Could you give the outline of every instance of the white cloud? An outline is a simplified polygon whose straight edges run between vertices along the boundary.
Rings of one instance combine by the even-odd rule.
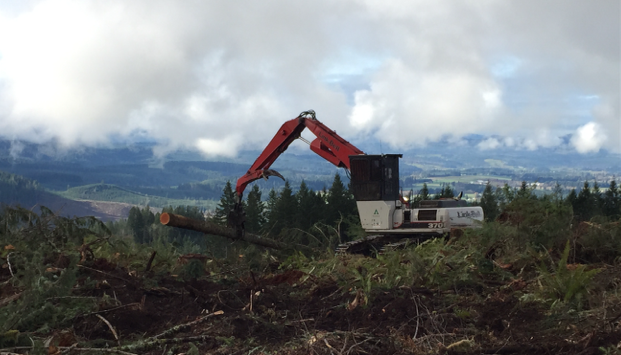
[[[467,134],[479,132],[491,124],[497,114],[502,111],[501,94],[495,82],[487,77],[474,75],[466,70],[449,73],[424,73],[414,70],[402,61],[389,61],[376,75],[372,82],[370,90],[362,90],[355,93],[355,104],[350,119],[351,125],[365,132],[372,132],[377,138],[388,142],[394,147],[406,148],[442,138],[447,135],[459,137]]]
[[[554,147],[559,146],[562,142],[561,138],[552,134],[550,130],[543,128],[539,129],[534,129],[534,132],[531,134],[520,143],[522,147],[528,150],[535,150],[541,147],[546,148]],[[506,144],[509,148],[512,145]]]
[[[358,92],[350,120],[354,122],[364,121],[363,132],[373,132],[379,137],[390,137],[390,141],[400,147],[455,135],[475,133],[505,137],[506,145],[531,150],[562,145],[562,137],[572,132],[586,119],[594,120],[613,136],[597,147],[621,152],[621,135],[619,101],[620,94],[619,1],[592,3],[549,1],[543,3],[530,1],[516,3],[498,2],[465,2],[455,6],[441,1],[432,2],[417,1],[392,3],[386,6],[372,3],[378,17],[391,24],[392,32],[401,44],[393,48],[395,56],[371,81],[370,89]],[[584,102],[578,99],[583,96],[616,98],[604,108],[592,101],[585,112]]]
[[[479,143],[477,146],[480,150],[492,150],[502,146],[502,143],[495,138],[489,138]]]
[[[503,141],[504,145],[508,147],[514,147],[516,145],[516,141],[515,138],[511,137],[505,137]]]
[[[594,122],[590,122],[579,128],[578,128],[576,132],[572,138],[571,142],[578,152],[583,153],[597,152],[602,146],[607,139],[606,135],[603,131],[601,125]]]
[[[25,147],[25,146],[22,142],[16,141],[12,141],[9,150],[9,154],[13,159],[17,159]]]
[[[214,139],[198,139],[196,143],[196,147],[207,156],[220,156],[233,157],[240,145],[242,138],[236,135],[226,136],[224,140]]]
[[[595,3],[559,0],[518,2],[426,0],[384,2],[353,0],[294,3],[282,0],[227,2],[211,0],[198,2],[150,1],[39,0],[24,4],[12,1],[0,5],[0,137],[54,143],[69,147],[104,144],[113,136],[146,135],[160,143],[155,152],[160,155],[179,148],[200,149],[204,154],[233,155],[240,149],[263,147],[282,123],[305,109],[316,109],[319,119],[348,139],[360,141],[375,137],[400,149],[447,137],[457,141],[469,132],[491,136],[502,146],[536,149],[561,144],[560,137],[574,131],[586,121],[592,121],[609,139],[593,138],[590,145],[575,137],[576,150],[583,152],[606,148],[621,152],[620,98],[619,2],[614,0]],[[598,97],[576,104],[578,97]]]

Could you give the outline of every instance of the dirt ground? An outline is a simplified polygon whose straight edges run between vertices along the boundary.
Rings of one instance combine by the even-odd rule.
[[[317,278],[298,270],[284,271],[272,270],[260,275],[249,272],[184,280],[176,275],[132,272],[105,259],[95,259],[81,264],[74,296],[79,297],[95,297],[103,301],[94,312],[77,316],[72,327],[51,330],[49,334],[38,334],[47,339],[48,353],[79,353],[99,351],[141,354],[178,354],[182,353],[217,354],[547,354],[603,354],[605,349],[614,349],[621,340],[621,331],[618,323],[621,318],[621,305],[609,305],[606,314],[583,312],[580,317],[554,314],[540,303],[519,301],[516,291],[529,286],[523,281],[497,282],[472,289],[440,291],[431,289],[402,286],[396,289],[376,292],[364,302],[366,295],[361,291],[345,289],[331,277]],[[19,291],[4,283],[0,295],[0,307],[6,305]],[[605,292],[613,279],[601,275],[599,292]],[[10,277],[4,268],[0,274],[3,281]],[[608,271],[611,276],[618,275],[618,269]],[[3,349],[15,353],[25,353],[15,349]]]

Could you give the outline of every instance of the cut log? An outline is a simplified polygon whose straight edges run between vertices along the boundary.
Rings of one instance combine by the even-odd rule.
[[[195,220],[182,216],[170,213],[162,213],[160,217],[160,222],[164,225],[201,232],[207,234],[220,236],[234,240],[239,240],[265,247],[279,250],[290,249],[308,249],[307,247],[301,246],[294,246],[267,238],[262,237],[254,234],[246,233],[239,235],[236,230],[227,227],[221,226],[211,222]]]

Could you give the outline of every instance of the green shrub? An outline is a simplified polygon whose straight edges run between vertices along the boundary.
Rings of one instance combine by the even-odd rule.
[[[587,270],[585,265],[576,265],[569,269],[567,262],[570,250],[570,244],[568,240],[561,258],[552,273],[545,265],[541,264],[538,269],[540,276],[541,291],[543,295],[552,299],[575,305],[580,309],[583,305],[583,301],[588,292],[590,284],[594,276],[600,271],[599,269]]]
[[[506,207],[501,216],[504,224],[515,227],[517,232],[517,240],[523,245],[529,244],[537,248],[548,249],[554,247],[561,248],[563,243],[571,233],[571,224],[573,217],[571,207],[567,205],[555,203],[548,198],[539,199],[529,198],[519,198],[514,200]]]
[[[182,270],[181,275],[184,279],[197,279],[205,275],[205,266],[203,261],[195,259],[191,259],[184,266]]]
[[[600,221],[603,223],[598,223],[594,221],[591,222],[583,222],[575,229],[576,241],[576,259],[588,263],[595,263],[600,262],[612,264],[621,256],[621,225],[617,222]]]

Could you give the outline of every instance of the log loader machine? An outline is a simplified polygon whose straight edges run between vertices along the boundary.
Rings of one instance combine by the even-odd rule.
[[[365,238],[339,245],[337,249],[337,253],[354,253],[367,254],[385,248],[392,248],[409,243],[446,235],[453,229],[477,228],[483,220],[483,211],[481,207],[468,205],[466,201],[456,198],[422,201],[417,208],[411,207],[408,201],[401,196],[399,184],[399,159],[401,154],[368,155],[344,139],[317,119],[314,110],[309,110],[284,123],[244,176],[239,178],[236,185],[236,203],[234,208],[229,214],[229,226],[235,228],[240,236],[244,233],[245,215],[242,206],[243,193],[248,184],[262,178],[266,179],[271,176],[284,177],[270,167],[295,139],[300,139],[309,144],[311,150],[331,163],[350,172],[352,190],[357,206],[361,224],[367,235]],[[310,142],[300,136],[303,129],[309,129],[317,138]]]

